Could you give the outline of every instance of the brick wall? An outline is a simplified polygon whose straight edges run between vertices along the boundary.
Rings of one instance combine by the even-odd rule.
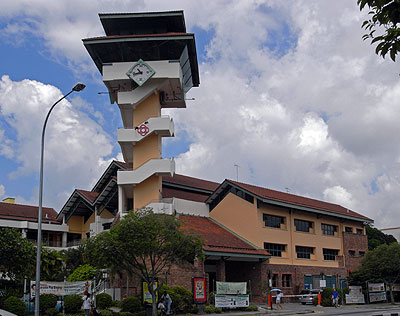
[[[346,269],[351,272],[357,270],[361,263],[362,257],[360,255],[360,251],[365,253],[368,249],[368,239],[366,235],[362,235],[353,233],[343,232],[343,246],[345,265]],[[350,255],[349,251],[354,251],[354,256]]]

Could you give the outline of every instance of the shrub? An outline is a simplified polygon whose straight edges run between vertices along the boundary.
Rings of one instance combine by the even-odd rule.
[[[146,311],[144,310],[139,311],[134,313],[130,313],[134,316],[146,316]]]
[[[116,313],[110,310],[99,310],[103,316],[109,316],[120,315],[120,313]]]
[[[180,286],[172,287],[166,286],[168,285],[164,285],[160,288],[159,293],[159,297],[165,292],[167,292],[170,296],[172,300],[172,304],[171,308],[173,309],[176,314],[181,313],[183,314],[188,313],[192,310],[193,306],[192,301],[193,303],[193,296],[192,292],[187,290],[184,288]]]
[[[112,302],[112,306],[115,307],[120,307],[121,303],[121,301],[117,300],[113,300]]]
[[[57,303],[57,296],[53,294],[42,294],[39,296],[40,310],[43,312],[47,310],[55,307]]]
[[[107,309],[112,306],[112,298],[109,294],[105,293],[101,293],[101,294],[96,295],[96,304],[97,308],[102,309]]]
[[[4,306],[5,310],[15,314],[19,316],[23,316],[25,313],[25,309],[26,309],[25,305],[26,304],[16,297],[12,296],[9,296],[4,302]]]
[[[68,295],[64,297],[64,304],[65,312],[67,313],[74,314],[79,312],[83,303],[82,297],[76,294],[71,294],[73,295]]]
[[[254,305],[250,305],[244,310],[249,311],[258,311],[258,307]]]
[[[85,265],[81,265],[73,271],[73,273],[68,276],[67,281],[71,282],[78,281],[87,281],[93,279],[93,278],[95,275],[95,269],[93,266],[86,264]]]
[[[123,312],[127,312],[134,313],[143,310],[143,305],[142,307],[141,300],[137,297],[129,297],[122,300],[120,305],[122,313]]]
[[[45,314],[45,315],[50,316],[55,316],[59,314],[59,311],[55,308],[48,308],[50,309],[46,309]]]
[[[204,312],[208,314],[217,314],[222,313],[222,309],[220,308],[216,308],[215,306],[211,305],[206,305],[204,308]]]

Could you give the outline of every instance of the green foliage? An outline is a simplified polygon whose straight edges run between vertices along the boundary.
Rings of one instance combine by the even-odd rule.
[[[63,250],[61,253],[63,257],[65,264],[65,268],[66,270],[71,272],[73,271],[80,266],[85,264],[84,255],[85,249],[84,245],[80,244],[77,248],[68,248],[67,250]]]
[[[64,304],[65,312],[67,313],[74,314],[79,312],[83,303],[82,297],[76,294],[71,294],[73,295],[68,295],[64,297]]]
[[[370,19],[363,22],[362,26],[368,33],[363,36],[363,40],[371,39],[371,44],[378,43],[375,52],[383,57],[389,52],[391,60],[395,61],[397,53],[400,51],[400,2],[397,0],[356,0],[361,10],[368,5],[368,14],[372,16]],[[384,32],[376,36],[375,31],[382,31]]]
[[[130,312],[132,313],[137,312],[143,310],[143,305],[141,304],[141,300],[137,297],[129,297],[124,299],[123,299],[120,304],[121,310],[123,312]]]
[[[105,293],[101,293],[101,294],[96,295],[96,300],[97,308],[102,309],[107,309],[112,306],[112,298],[109,294]]]
[[[167,292],[170,296],[172,300],[172,308],[175,312],[176,313],[188,313],[192,310],[193,304],[193,296],[192,292],[187,290],[184,288],[180,286],[172,287],[170,287],[164,284],[159,290],[159,297],[161,296],[163,292]]]
[[[95,275],[95,269],[93,266],[86,264],[80,266],[73,271],[73,273],[68,276],[67,281],[73,282],[78,281],[88,281],[93,279]]]
[[[40,308],[42,312],[46,311],[46,310],[51,308],[55,308],[55,307],[57,303],[57,296],[52,294],[41,294],[39,297]]]
[[[46,310],[45,313],[46,316],[55,316],[59,314],[59,311],[55,308],[50,308]]]
[[[244,310],[249,311],[258,311],[258,307],[255,305],[250,305]]]
[[[41,280],[52,281],[63,281],[64,270],[63,265],[63,257],[61,253],[55,250],[50,249],[42,247],[41,250]]]
[[[102,315],[103,316],[109,316],[120,315],[120,313],[117,313],[110,310],[98,310]]]
[[[29,277],[33,277],[35,272],[36,252],[34,245],[26,239],[22,237],[19,230],[12,228],[0,228],[0,272],[3,278],[9,278],[14,281],[22,282],[25,275]]]
[[[4,309],[19,316],[21,316],[25,315],[25,303],[23,302],[19,299],[17,297],[11,296],[4,301]]]
[[[207,305],[205,306],[204,307],[204,312],[207,314],[217,314],[222,313],[222,309],[220,308],[216,308],[215,306],[211,305]]]
[[[325,288],[322,293],[321,304],[321,305],[325,307],[329,306],[333,306],[332,297],[333,289],[331,288]]]
[[[178,219],[174,216],[163,214],[156,214],[147,209],[128,213],[121,222],[109,230],[89,239],[86,245],[85,257],[91,262],[95,262],[98,268],[108,268],[113,272],[127,271],[128,273],[135,274],[149,284],[149,289],[153,297],[153,314],[156,314],[156,293],[153,289],[152,283],[156,278],[160,279],[164,272],[174,264],[187,263],[193,263],[194,259],[198,257],[203,258],[202,246],[202,242],[199,237],[181,230]]]
[[[379,230],[375,228],[368,225],[366,225],[366,232],[368,239],[368,249],[370,250],[374,249],[380,245],[385,244],[389,245],[394,242],[398,242],[397,241],[392,235],[385,234]]]

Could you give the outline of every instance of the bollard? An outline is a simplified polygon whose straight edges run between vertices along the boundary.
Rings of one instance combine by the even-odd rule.
[[[270,294],[267,295],[268,303],[268,308],[271,309],[272,309],[272,295]]]
[[[320,293],[318,293],[318,306],[322,305],[321,304],[322,294]]]

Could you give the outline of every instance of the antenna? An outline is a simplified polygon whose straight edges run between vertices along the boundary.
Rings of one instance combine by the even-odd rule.
[[[239,167],[241,167],[237,164],[234,164],[234,166],[236,169],[236,181],[240,180],[239,179],[238,175]]]
[[[290,188],[289,187],[285,187],[286,193],[290,193]]]

